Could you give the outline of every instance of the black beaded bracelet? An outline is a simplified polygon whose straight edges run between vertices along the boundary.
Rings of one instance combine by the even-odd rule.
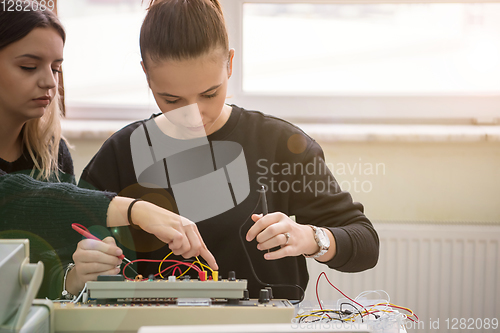
[[[128,208],[128,214],[127,212],[128,221],[130,225],[131,226],[135,228],[139,228],[140,230],[140,226],[137,225],[132,222],[131,214],[133,205],[137,202],[139,201],[143,201],[142,199],[138,198],[139,199],[134,199],[130,204]]]

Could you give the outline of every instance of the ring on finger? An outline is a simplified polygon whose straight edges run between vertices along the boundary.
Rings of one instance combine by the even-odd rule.
[[[286,243],[285,241],[284,246],[288,244],[290,237],[290,236],[289,232],[285,232],[287,233],[284,233],[284,235],[286,238]]]

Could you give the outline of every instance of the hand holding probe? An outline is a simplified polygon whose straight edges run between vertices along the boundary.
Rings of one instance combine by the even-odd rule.
[[[267,215],[268,213],[268,207],[266,195],[266,191],[264,186],[262,185],[261,189],[257,191],[261,192],[260,193],[260,199],[262,208],[262,212],[263,216]],[[267,250],[268,253],[274,251],[278,250],[282,247],[277,246],[277,247],[270,249]]]
[[[77,223],[74,223],[71,225],[73,229],[85,237],[89,239],[97,240],[98,241],[103,241],[90,233],[86,227],[82,225]],[[118,259],[124,260],[130,263],[132,262],[124,256],[124,254],[121,255],[117,257],[120,258]],[[138,276],[138,272],[133,268],[129,265],[129,266]]]

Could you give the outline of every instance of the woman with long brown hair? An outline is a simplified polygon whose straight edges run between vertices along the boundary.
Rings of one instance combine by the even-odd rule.
[[[132,199],[120,197],[114,193],[85,190],[76,187],[73,183],[73,165],[65,140],[61,137],[58,77],[63,59],[63,48],[66,36],[63,28],[56,16],[47,9],[25,5],[30,1],[23,1],[23,10],[10,11],[4,7],[0,7],[0,238],[29,238],[31,261],[43,261],[45,265],[45,276],[39,296],[57,298],[63,289],[71,294],[79,292],[87,280],[96,279],[98,274],[117,274],[121,251],[106,228],[100,228],[104,242],[87,239],[80,242],[81,236],[71,229],[71,224],[76,222],[86,226],[127,227],[131,222],[174,247],[176,252],[187,257],[200,254],[216,269],[217,264],[203,242],[195,225],[164,209],[146,202],[137,202],[130,211]],[[62,283],[64,274],[67,274],[66,285]],[[76,265],[69,265],[72,255]]]

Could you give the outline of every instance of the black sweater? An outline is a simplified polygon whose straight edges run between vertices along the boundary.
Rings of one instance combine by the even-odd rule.
[[[219,215],[200,221],[197,225],[206,244],[217,260],[221,275],[226,276],[228,271],[234,270],[238,278],[248,278],[250,297],[257,297],[261,286],[253,276],[238,233],[243,223],[242,238],[253,223],[249,217],[252,213],[261,213],[258,190],[263,185],[268,186],[267,197],[270,212],[281,212],[289,216],[295,215],[298,223],[314,225],[329,228],[335,237],[337,248],[336,256],[326,264],[330,267],[345,272],[358,272],[373,267],[378,259],[379,242],[377,234],[372,225],[363,213],[363,205],[353,202],[349,193],[341,191],[334,177],[326,167],[321,147],[299,128],[281,119],[254,111],[248,111],[233,105],[230,117],[223,127],[207,137],[210,142],[227,141],[239,143],[243,148],[250,181],[250,195],[235,207]],[[146,121],[138,121],[125,127],[108,139],[84,170],[79,185],[118,193],[123,196],[145,199],[178,213],[175,197],[171,189],[146,188],[137,183],[132,157],[130,136],[135,129],[143,125]],[[270,261],[263,260],[263,252],[257,250],[255,240],[250,243],[244,241],[257,275],[264,283],[278,283],[297,284],[305,288],[309,279],[304,256],[299,256]],[[129,255],[144,258],[162,259],[169,251],[168,247],[140,231],[131,229],[118,238]],[[274,295],[282,298],[299,299],[299,292],[292,288],[275,288]],[[145,264],[139,267],[142,275],[158,272],[158,265]]]

